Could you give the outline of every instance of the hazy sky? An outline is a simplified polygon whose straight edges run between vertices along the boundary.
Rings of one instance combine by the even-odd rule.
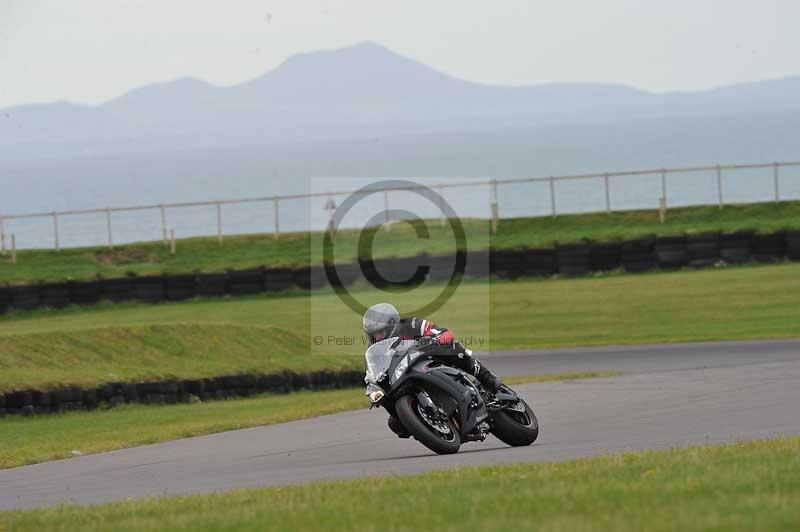
[[[196,77],[224,86],[256,77],[298,52],[341,47],[369,39],[460,78],[496,84],[534,84],[551,81],[599,81],[624,83],[656,91],[706,88],[730,83],[800,74],[800,3],[795,0],[591,0],[529,1],[413,0],[396,1],[256,0],[203,1],[199,0],[0,0],[0,106],[65,99],[82,103],[100,103],[139,85],[187,76]]]

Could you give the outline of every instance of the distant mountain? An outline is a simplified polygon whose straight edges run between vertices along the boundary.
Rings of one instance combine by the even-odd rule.
[[[142,153],[266,146],[440,134],[470,134],[517,128],[559,127],[665,118],[698,118],[730,114],[774,113],[800,110],[800,77],[735,85],[707,91],[654,94],[618,84],[551,84],[523,87],[501,87],[458,80],[371,42],[346,48],[296,55],[257,79],[225,88],[188,78],[140,87],[101,105],[90,107],[61,102],[0,109],[0,157],[7,162]]]

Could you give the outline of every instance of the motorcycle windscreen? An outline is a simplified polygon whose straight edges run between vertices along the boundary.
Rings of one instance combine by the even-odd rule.
[[[365,381],[368,383],[376,383],[383,379],[390,365],[393,352],[392,346],[398,338],[392,337],[375,343],[367,349],[365,356],[367,368]]]

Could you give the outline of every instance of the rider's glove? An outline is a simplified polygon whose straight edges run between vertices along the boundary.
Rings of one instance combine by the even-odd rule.
[[[454,343],[455,338],[453,332],[448,330],[442,333],[438,337],[438,341],[440,345],[446,345],[448,346]]]
[[[377,403],[384,397],[385,393],[380,387],[373,383],[368,383],[366,393],[370,401],[373,406]]]
[[[369,399],[372,404],[378,403],[384,396],[385,394],[384,392],[380,390],[376,390],[369,393]]]

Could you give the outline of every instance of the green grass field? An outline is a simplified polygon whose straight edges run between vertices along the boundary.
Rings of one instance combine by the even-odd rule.
[[[11,417],[0,422],[0,469],[71,457],[73,451],[87,454],[225,431],[284,422],[357,409],[366,408],[368,404],[363,387],[340,390],[268,394],[250,398],[225,400],[194,404],[162,405],[126,405],[114,409],[25,417]],[[552,375],[521,376],[504,379],[510,385],[528,383],[616,376],[616,372],[572,372]]]
[[[280,298],[263,296],[235,299],[197,300],[173,304],[107,304],[64,311],[34,311],[0,316],[0,391],[16,387],[42,387],[64,383],[87,384],[112,381],[170,377],[186,378],[217,375],[237,371],[258,371],[363,368],[360,319],[333,294],[321,294]],[[637,275],[617,275],[570,279],[463,283],[445,306],[429,318],[463,336],[486,340],[483,345],[472,345],[476,350],[548,347],[800,337],[800,263]],[[423,301],[431,301],[442,287],[436,286],[391,296],[402,312]],[[356,295],[367,304],[387,299],[385,292],[363,290]],[[327,344],[327,335],[348,335],[356,341],[354,346]],[[319,334],[326,342],[317,348],[310,340]]]
[[[116,247],[113,252],[104,247],[67,249],[57,252],[50,250],[27,250],[18,252],[18,265],[11,264],[10,256],[0,257],[0,282],[18,284],[41,280],[90,279],[98,276],[117,277],[131,273],[146,274],[224,271],[228,268],[239,269],[263,265],[302,265],[321,261],[321,233],[286,233],[277,240],[270,234],[227,236],[221,245],[213,238],[191,238],[177,241],[178,253],[174,258],[162,242],[140,243]],[[485,248],[492,244],[500,249],[524,246],[548,246],[555,242],[574,242],[584,238],[602,240],[637,237],[649,234],[673,234],[720,230],[728,231],[749,228],[765,232],[788,228],[800,229],[800,201],[727,206],[721,210],[715,206],[688,207],[669,209],[665,225],[659,224],[657,211],[634,211],[501,220],[497,235],[490,238],[489,221],[466,218],[463,223],[474,249]],[[441,228],[437,220],[430,224],[430,239],[419,239],[408,224],[394,224],[391,232],[377,231],[374,252],[375,257],[408,256],[421,252],[432,252],[431,242],[436,242],[435,253],[443,254],[453,250],[455,245],[449,228]],[[340,232],[337,238],[337,257],[341,259],[355,258],[359,233],[353,230]]]
[[[356,530],[360,531],[419,530],[535,530],[569,532],[582,531],[664,531],[725,530],[788,531],[800,528],[800,437],[785,438],[717,446],[703,446],[603,456],[563,462],[467,468],[402,477],[366,478],[341,482],[321,482],[276,488],[240,490],[215,494],[128,501],[85,508],[71,506],[0,513],[0,521],[9,530],[91,531],[96,530],[134,531],[163,530]]]

